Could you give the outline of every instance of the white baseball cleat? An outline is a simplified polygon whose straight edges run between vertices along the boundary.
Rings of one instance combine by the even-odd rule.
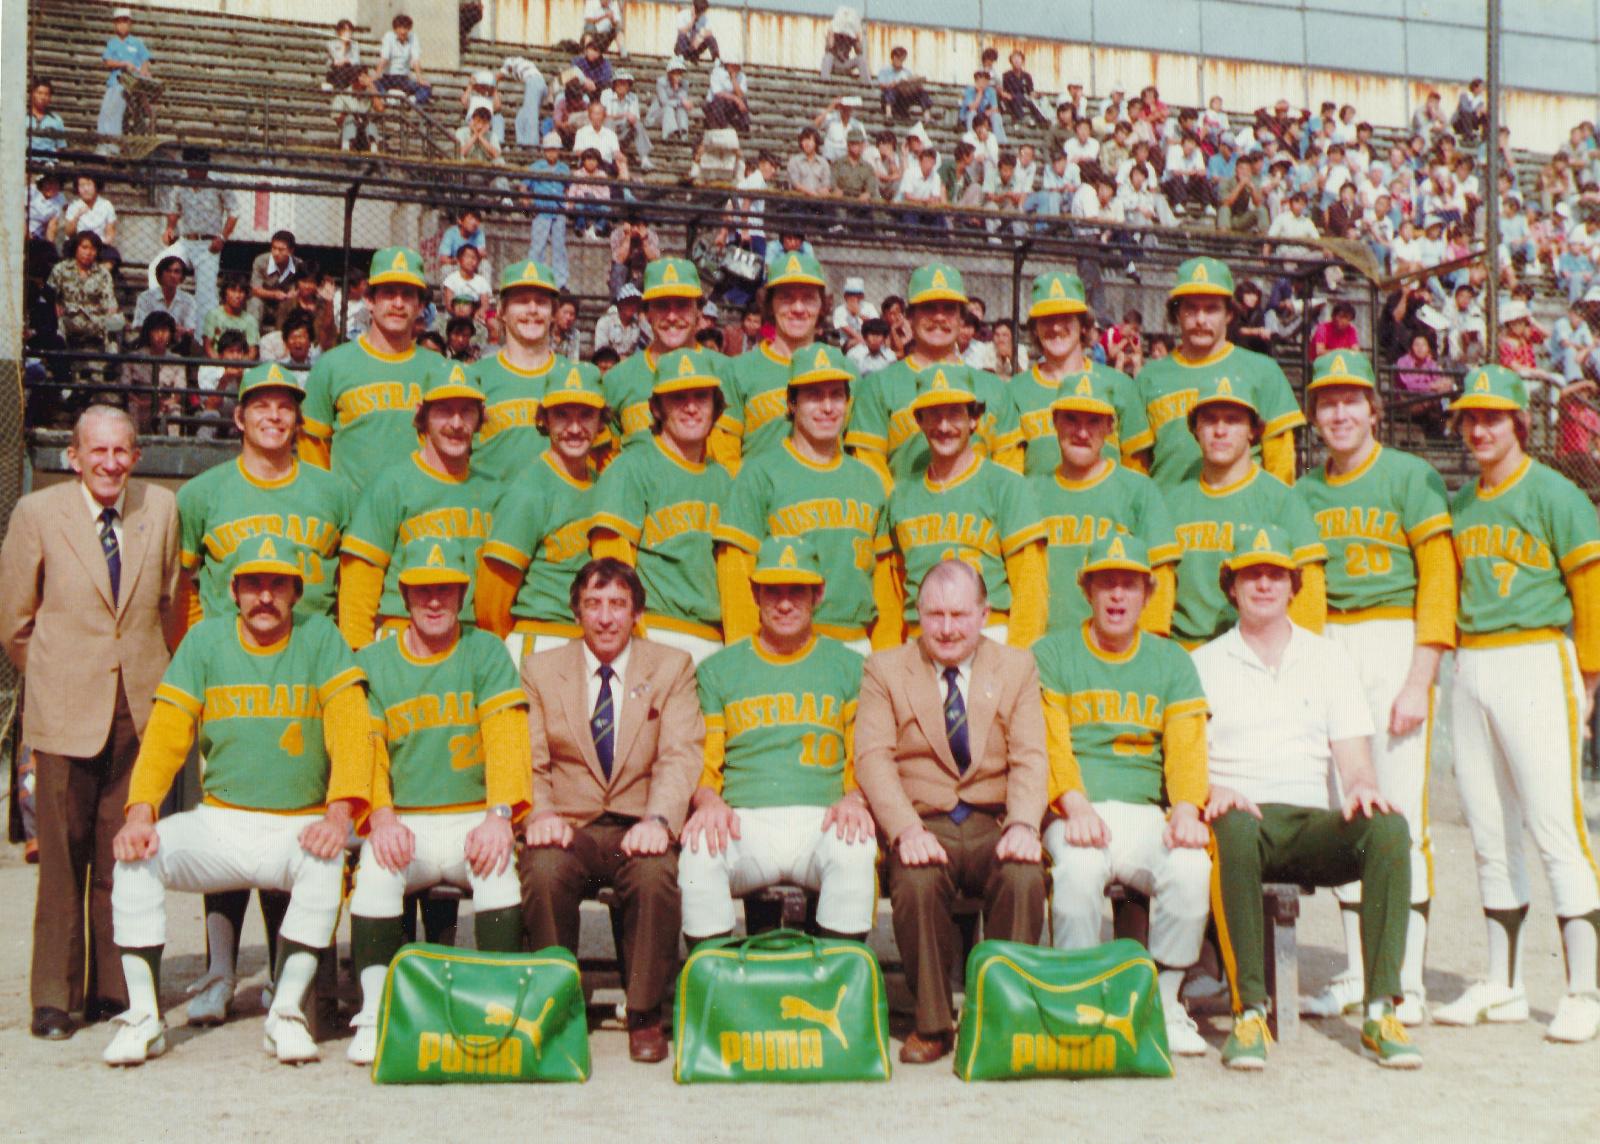
[[[291,1064],[312,1063],[320,1060],[320,1050],[311,1035],[303,1014],[295,1011],[273,1011],[268,1013],[264,1028],[263,1047],[265,1051],[276,1056],[280,1063]]]
[[[1546,1031],[1546,1039],[1553,1042],[1572,1043],[1582,1043],[1594,1039],[1600,1031],[1600,998],[1593,994],[1570,993],[1563,996]]]
[[[375,1060],[377,1044],[376,1024],[354,1024],[355,1034],[346,1051],[346,1058],[349,1063],[361,1066],[371,1065]]]
[[[219,1026],[227,1020],[236,990],[236,980],[233,976],[209,975],[189,986],[192,996],[187,1009],[187,1023],[192,1026]]]
[[[1204,1056],[1207,1051],[1207,1044],[1199,1033],[1196,1023],[1181,1005],[1180,1005],[1167,1011],[1165,1026],[1169,1050],[1175,1055],[1186,1056]]]
[[[1428,1007],[1425,993],[1417,991],[1406,991],[1401,1001],[1396,1007],[1395,1012],[1402,1025],[1408,1027],[1418,1027],[1426,1023],[1428,1016]]]
[[[1300,1016],[1312,1018],[1333,1018],[1360,1011],[1364,992],[1364,984],[1361,976],[1347,970],[1334,977],[1322,992],[1313,996],[1301,996],[1299,1003]]]
[[[1526,1021],[1530,1015],[1525,991],[1484,981],[1473,983],[1457,1000],[1433,1009],[1431,1015],[1434,1024],[1454,1026],[1469,1026],[1481,1023],[1512,1023]]]
[[[166,1051],[165,1022],[155,1014],[134,1012],[130,1010],[111,1019],[115,1032],[101,1059],[110,1066],[138,1066]]]

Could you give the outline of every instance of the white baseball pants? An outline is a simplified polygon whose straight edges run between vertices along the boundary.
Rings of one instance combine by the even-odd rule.
[[[369,918],[390,918],[402,915],[404,896],[445,883],[471,892],[474,912],[481,913],[520,905],[521,891],[514,854],[500,872],[481,878],[470,869],[464,851],[467,834],[484,821],[485,811],[477,810],[457,813],[415,813],[399,815],[399,821],[414,833],[413,859],[402,872],[389,871],[377,861],[369,844],[363,847],[350,904],[351,914]]]

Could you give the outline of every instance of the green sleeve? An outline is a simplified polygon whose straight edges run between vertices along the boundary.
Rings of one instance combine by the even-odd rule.
[[[327,436],[331,434],[334,418],[331,388],[331,354],[325,354],[314,364],[306,380],[306,394],[301,406],[304,419],[316,435]]]
[[[503,496],[494,511],[492,524],[484,554],[523,570],[532,562],[535,547],[545,533],[545,511],[550,498],[536,498],[527,487],[512,487]]]
[[[1279,523],[1284,527],[1293,546],[1294,558],[1297,565],[1324,562],[1328,559],[1328,553],[1312,514],[1303,499],[1291,489],[1285,488],[1279,511]]]
[[[986,406],[984,418],[989,426],[988,444],[991,456],[1018,443],[1021,439],[1020,416],[1007,383],[990,371],[972,370],[974,377],[983,387],[978,390],[984,397]]]
[[[1600,524],[1594,505],[1576,485],[1553,471],[1545,473],[1552,495],[1543,498],[1548,534],[1562,574],[1567,575],[1575,570],[1600,558]]]
[[[1263,437],[1275,436],[1286,430],[1305,424],[1305,418],[1291,386],[1281,368],[1273,361],[1263,355],[1256,355],[1255,390],[1265,427]]]
[[[997,476],[998,500],[996,520],[1001,536],[1002,554],[1008,556],[1032,542],[1044,538],[1044,526],[1029,484],[1024,478],[989,462]]]
[[[888,414],[884,399],[884,385],[881,371],[863,378],[853,387],[859,390],[852,404],[845,440],[848,445],[887,452],[888,444]]]
[[[724,709],[718,684],[716,666],[703,661],[696,672],[696,688],[702,714],[707,717],[715,717],[720,730]]]
[[[1167,657],[1167,666],[1163,705],[1170,711],[1179,704],[1191,705],[1197,702],[1204,708],[1206,697],[1198,673],[1188,652],[1176,643],[1168,643],[1170,653]]]
[[[1413,545],[1450,528],[1448,496],[1442,477],[1433,466],[1425,464],[1407,467],[1416,471],[1403,474],[1401,493],[1402,503],[1402,524],[1407,533],[1408,541]]]
[[[234,620],[218,618],[203,622],[189,632],[179,645],[156,691],[156,699],[167,701],[198,721],[201,717],[206,689],[206,660],[210,647],[215,641],[214,633],[227,628]]]
[[[746,464],[734,480],[726,511],[721,514],[715,537],[717,541],[731,544],[753,555],[758,553],[761,542],[767,534],[767,511],[771,502],[771,479],[764,466]]]
[[[341,551],[358,557],[379,568],[386,570],[394,553],[402,513],[400,489],[391,472],[381,473],[359,496],[342,540]]]
[[[316,659],[319,690],[324,703],[335,694],[350,684],[365,682],[366,676],[355,655],[332,622],[320,616],[306,622],[315,626],[317,645]]]
[[[1152,444],[1147,413],[1138,384],[1124,374],[1118,374],[1112,393],[1112,402],[1117,412],[1117,436],[1123,453],[1136,452]]]
[[[525,702],[517,667],[501,641],[489,633],[475,630],[463,633],[463,638],[471,638],[473,642],[475,676],[474,680],[476,701],[481,719]]]
[[[1179,560],[1182,554],[1176,539],[1174,522],[1164,499],[1153,482],[1143,478],[1134,497],[1132,531],[1148,546],[1152,566]]]
[[[594,513],[590,528],[604,528],[616,533],[634,545],[638,545],[649,504],[646,489],[636,473],[638,459],[648,455],[644,446],[625,451],[602,473],[595,487]]]

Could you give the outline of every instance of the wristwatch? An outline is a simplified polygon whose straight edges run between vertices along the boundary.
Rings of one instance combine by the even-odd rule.
[[[490,815],[508,821],[512,818],[512,807],[506,804],[498,804],[489,807],[488,811]]]
[[[665,828],[670,832],[670,825],[665,817],[659,814],[647,814],[640,820],[646,822],[653,822],[658,824]]]

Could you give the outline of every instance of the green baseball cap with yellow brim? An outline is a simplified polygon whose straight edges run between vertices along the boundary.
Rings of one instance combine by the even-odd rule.
[[[555,295],[560,295],[560,289],[556,282],[553,270],[545,263],[530,258],[508,264],[501,272],[498,288],[501,294],[511,290],[524,287],[542,290]]]
[[[818,555],[814,547],[802,537],[769,537],[761,545],[751,577],[752,584],[769,586],[794,584],[805,585],[823,585],[824,579]]]
[[[298,563],[298,544],[281,536],[263,534],[244,541],[237,550],[240,557],[231,570],[231,578],[253,574],[290,576],[303,583],[304,577]]]
[[[283,368],[277,362],[259,363],[246,370],[241,379],[236,398],[241,405],[250,394],[269,389],[280,389],[291,393],[297,401],[304,401],[305,390],[302,378],[294,372]]]
[[[1207,257],[1196,257],[1183,262],[1177,269],[1176,283],[1168,295],[1170,300],[1191,296],[1207,296],[1232,297],[1235,288],[1230,268],[1218,259]]]
[[[1297,566],[1293,553],[1293,546],[1286,531],[1281,526],[1268,524],[1251,531],[1248,526],[1237,528],[1234,548],[1221,565],[1226,570],[1236,572],[1252,566],[1269,565],[1293,571]]]
[[[918,379],[917,391],[910,406],[914,414],[922,410],[942,406],[978,403],[969,368],[963,365],[951,363],[932,367],[924,371]]]
[[[447,372],[430,377],[425,384],[422,395],[421,404],[454,398],[463,398],[482,402],[486,401],[485,393],[469,378],[460,363],[451,365]]]
[[[918,268],[910,277],[907,293],[907,306],[913,306],[923,303],[941,301],[952,301],[965,305],[968,301],[960,271],[954,267],[944,263],[934,263]]]
[[[1037,275],[1032,284],[1030,305],[1027,314],[1029,320],[1052,315],[1086,313],[1089,309],[1083,282],[1078,276],[1063,272],[1053,271]]]
[[[657,362],[657,378],[651,392],[654,396],[700,389],[720,389],[721,383],[710,356],[706,351],[683,349],[667,353]]]
[[[1050,406],[1052,416],[1057,412],[1074,411],[1098,414],[1115,417],[1117,412],[1108,392],[1109,386],[1106,381],[1097,379],[1094,371],[1085,370],[1075,381],[1069,377],[1063,379]]]
[[[853,382],[858,379],[857,371],[844,353],[832,345],[817,343],[794,352],[791,358],[789,385],[805,385],[836,381]]]
[[[368,279],[369,286],[396,283],[411,285],[425,291],[428,287],[423,268],[423,262],[420,254],[411,248],[402,246],[390,246],[379,250],[374,254],[370,264]]]
[[[800,251],[783,254],[768,268],[767,288],[790,284],[811,285],[826,290],[827,281],[819,262],[813,255]]]
[[[1474,370],[1466,377],[1461,395],[1450,402],[1448,407],[1451,412],[1469,409],[1523,411],[1527,409],[1529,401],[1526,385],[1520,375],[1506,367],[1498,365],[1485,365]]]
[[[1092,543],[1077,574],[1078,582],[1082,587],[1091,573],[1117,570],[1137,572],[1149,575],[1152,571],[1147,546],[1135,536],[1121,532],[1113,532]]]
[[[1355,350],[1343,349],[1321,354],[1312,364],[1312,376],[1306,387],[1308,393],[1318,389],[1339,385],[1353,386],[1376,391],[1376,376],[1370,361],[1363,353]]]
[[[698,270],[692,261],[676,257],[656,259],[648,263],[644,271],[642,299],[646,302],[659,298],[701,298],[703,293]]]
[[[1193,431],[1198,411],[1205,406],[1230,404],[1242,407],[1248,410],[1257,422],[1262,421],[1255,399],[1254,390],[1246,379],[1236,381],[1227,377],[1219,377],[1202,383],[1198,396],[1187,417],[1189,428]]]
[[[397,581],[403,587],[458,584],[465,586],[471,583],[471,577],[466,568],[464,555],[454,547],[448,549],[437,541],[428,539],[418,539],[407,543],[401,553],[401,567]]]
[[[603,389],[601,375],[597,367],[589,363],[569,363],[566,369],[558,374],[553,374],[541,402],[542,407],[547,408],[560,405],[581,405],[603,410],[608,404]]]

